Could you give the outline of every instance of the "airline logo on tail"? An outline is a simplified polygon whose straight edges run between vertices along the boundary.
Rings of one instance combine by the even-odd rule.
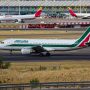
[[[77,47],[86,47],[89,43],[90,45],[90,26],[83,35],[75,42]]]
[[[82,47],[86,46],[87,43],[90,43],[90,33],[80,42],[81,43],[77,46]]]
[[[42,11],[42,7],[40,7],[35,14],[35,17],[40,17]]]
[[[70,7],[68,7],[70,15],[74,16],[72,17],[77,17],[77,16],[74,12]]]

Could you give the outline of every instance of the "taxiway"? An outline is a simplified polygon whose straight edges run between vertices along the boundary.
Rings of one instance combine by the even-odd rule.
[[[48,57],[44,56],[43,57],[36,55],[23,55],[19,52],[14,52],[11,54],[10,55],[9,51],[0,51],[0,56],[4,58],[4,61],[17,62],[27,61],[32,62],[43,62],[47,61],[45,62],[56,61],[71,60],[78,60],[76,61],[80,60],[78,61],[83,60],[90,60],[90,47],[82,49],[79,50],[69,51],[63,51],[65,52],[61,51],[55,52],[51,52],[51,56]]]

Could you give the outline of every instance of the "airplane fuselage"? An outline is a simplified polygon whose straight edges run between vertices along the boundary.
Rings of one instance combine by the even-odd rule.
[[[35,16],[33,15],[3,15],[5,16],[0,16],[0,20],[13,20],[24,19],[28,19],[33,18],[34,20]]]
[[[40,53],[39,54],[48,56],[51,54],[48,52],[53,51],[64,51],[79,49],[84,48],[90,46],[90,27],[89,27],[82,36],[78,39],[71,39],[73,40],[67,39],[7,39],[0,42],[1,43],[0,45],[0,49],[5,50],[20,50],[22,54],[31,54],[32,52],[36,53]]]
[[[75,14],[79,17],[90,17],[90,13],[77,13]]]
[[[0,21],[5,20],[18,20],[16,21],[20,22],[24,19],[33,19],[37,17],[40,17],[42,11],[42,7],[40,7],[36,12],[35,14],[27,15],[6,15],[0,16]]]
[[[56,39],[6,39],[8,40],[4,40],[2,45],[2,49],[16,49],[29,48],[36,46],[41,46],[48,50],[68,50],[76,48],[74,46],[73,48],[73,43],[77,40],[73,39],[75,40],[70,40],[60,39],[62,40]],[[4,48],[3,46],[4,43]]]

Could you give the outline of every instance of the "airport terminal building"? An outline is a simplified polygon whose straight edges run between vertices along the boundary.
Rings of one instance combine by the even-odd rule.
[[[0,0],[0,13],[3,14],[32,14],[36,11],[39,6],[42,6],[43,8],[43,12],[47,14],[48,15],[54,16],[58,16],[63,15],[60,13],[66,13],[68,12],[68,8],[67,8],[68,6],[72,8],[72,10],[73,8],[75,12],[83,12],[90,13],[90,0]]]

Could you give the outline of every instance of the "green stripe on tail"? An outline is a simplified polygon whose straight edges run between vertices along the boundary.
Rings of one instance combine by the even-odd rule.
[[[83,43],[83,44],[89,41],[90,35],[90,25],[85,32],[74,44],[74,46],[80,46],[81,43]],[[84,44],[84,46],[85,46],[85,45]]]

